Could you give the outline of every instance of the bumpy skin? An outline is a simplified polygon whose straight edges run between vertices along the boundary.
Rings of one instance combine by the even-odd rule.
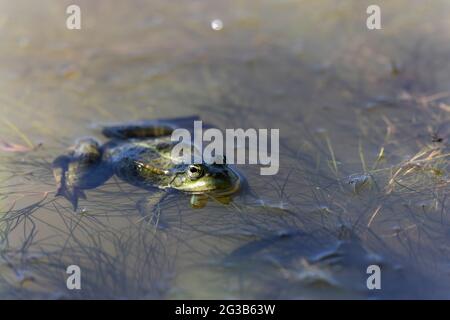
[[[228,197],[238,191],[241,181],[240,175],[226,164],[199,164],[189,165],[180,163],[178,159],[172,159],[171,152],[176,143],[172,142],[169,137],[160,137],[171,133],[178,126],[166,120],[146,121],[125,125],[117,125],[104,128],[102,134],[113,139],[102,146],[90,138],[80,140],[69,154],[57,158],[53,163],[53,170],[58,189],[57,195],[61,195],[68,199],[76,210],[79,197],[85,197],[83,190],[95,188],[105,182],[114,174],[124,181],[139,187],[149,189],[174,189],[192,194],[191,205],[195,207],[202,207],[208,197],[212,197],[223,203],[229,203]],[[179,119],[178,123],[187,122],[194,118]],[[175,118],[173,123],[177,123]]]

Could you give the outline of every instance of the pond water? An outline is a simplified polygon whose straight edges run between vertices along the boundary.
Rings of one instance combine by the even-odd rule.
[[[423,1],[377,1],[382,13],[382,30],[366,29],[366,8],[374,1],[296,1],[290,0],[276,1],[77,1],[82,13],[82,30],[67,30],[65,9],[71,1],[44,0],[39,2],[1,0],[0,9],[0,298],[290,298],[450,298],[449,144],[450,130],[450,2],[435,0],[432,6]],[[193,115],[218,128],[278,128],[280,132],[280,172],[274,176],[261,176],[257,165],[238,165],[258,200],[249,202],[244,191],[229,205],[211,202],[204,209],[192,209],[187,195],[173,194],[158,205],[160,221],[156,227],[141,217],[139,202],[154,195],[113,178],[99,188],[87,191],[76,213],[65,199],[57,196],[50,163],[81,137],[90,136],[105,141],[97,127],[102,123],[177,117]],[[77,264],[82,270],[82,290],[66,290],[66,267]],[[367,290],[368,265],[381,266],[382,290]]]

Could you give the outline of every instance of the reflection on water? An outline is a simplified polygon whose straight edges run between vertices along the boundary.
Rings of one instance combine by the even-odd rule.
[[[383,30],[370,31],[365,28],[367,1],[230,1],[78,1],[82,9],[82,31],[70,31],[65,28],[65,9],[69,2],[48,0],[39,6],[26,1],[0,1],[0,113],[0,211],[0,297],[80,298],[365,298],[448,297],[449,235],[448,185],[450,86],[448,1],[434,1],[431,7],[420,1],[381,1]],[[75,214],[66,200],[56,197],[50,163],[79,137],[92,136],[101,139],[96,123],[196,115],[219,128],[280,128],[280,172],[274,177],[260,176],[257,166],[239,166],[258,200],[240,195],[231,206],[210,202],[205,209],[192,210],[185,195],[169,195],[159,206],[158,223],[143,218],[139,203],[153,195],[113,178],[97,189],[89,190]],[[82,269],[82,291],[66,290],[66,266],[77,263]],[[373,263],[382,268],[382,290],[368,291],[366,268]]]

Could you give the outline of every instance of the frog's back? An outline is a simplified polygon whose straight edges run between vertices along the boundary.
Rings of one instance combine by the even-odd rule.
[[[164,139],[132,139],[124,141],[112,141],[106,144],[104,148],[103,159],[112,169],[118,177],[132,184],[142,187],[163,187],[169,182],[165,181],[167,178],[163,173],[172,166],[170,155],[171,145],[170,140]],[[148,168],[154,168],[154,170],[148,170]]]

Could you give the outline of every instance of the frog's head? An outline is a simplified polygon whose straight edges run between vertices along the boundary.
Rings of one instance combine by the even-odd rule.
[[[239,189],[241,180],[240,175],[234,170],[226,164],[204,164],[197,164],[183,165],[182,170],[178,171],[171,184],[172,187],[181,191],[193,194],[206,194],[218,197],[234,194]]]

